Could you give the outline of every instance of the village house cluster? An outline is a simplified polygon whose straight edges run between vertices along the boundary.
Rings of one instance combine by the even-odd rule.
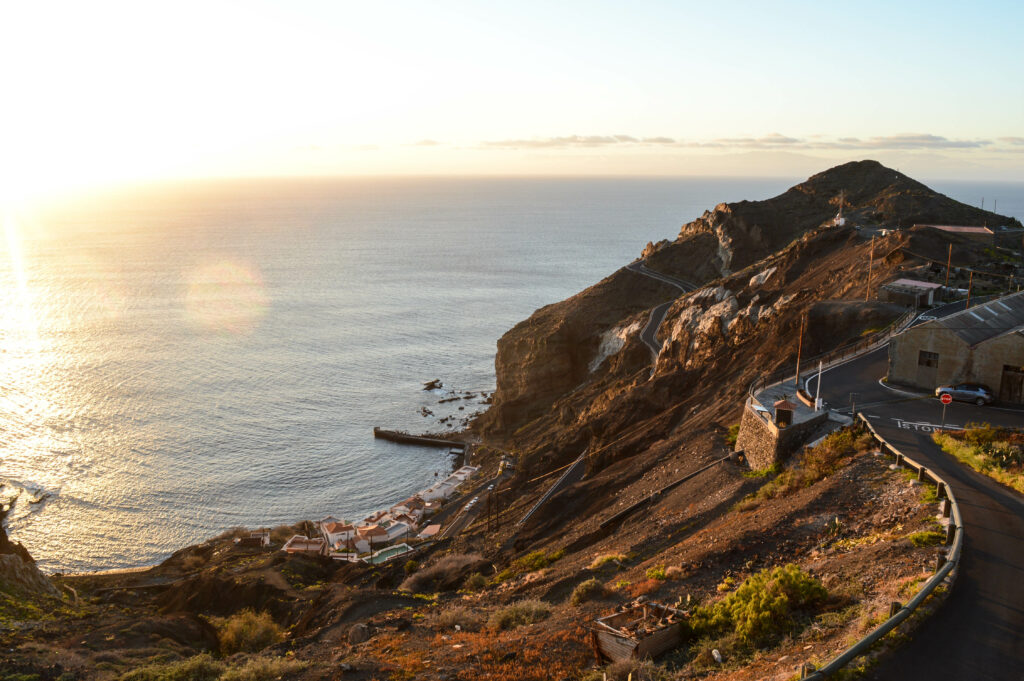
[[[473,476],[480,468],[466,465],[460,468],[443,480],[384,510],[375,511],[361,521],[351,522],[332,516],[325,517],[317,523],[320,536],[295,535],[288,540],[282,550],[290,554],[324,555],[336,560],[355,562],[381,563],[414,550],[412,544],[435,537],[440,530],[440,523],[430,523],[429,520],[466,480]]]

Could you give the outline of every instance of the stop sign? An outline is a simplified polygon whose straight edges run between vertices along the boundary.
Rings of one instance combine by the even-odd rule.
[[[940,396],[940,401],[944,404],[948,404],[952,402],[953,400],[951,394],[947,393],[945,393]]]

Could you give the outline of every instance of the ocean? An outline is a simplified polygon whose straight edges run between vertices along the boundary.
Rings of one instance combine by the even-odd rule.
[[[355,520],[431,484],[451,466],[446,452],[374,441],[373,425],[420,432],[450,430],[483,407],[481,392],[494,390],[493,362],[497,338],[536,309],[578,292],[637,257],[647,242],[676,236],[679,227],[719,202],[772,197],[801,179],[652,178],[613,179],[377,178],[219,181],[126,190],[22,212],[5,223],[0,258],[0,497],[13,503],[7,529],[49,571],[80,571],[152,565],[178,549],[236,526],[260,527],[332,515]],[[935,182],[932,187],[973,205],[997,199],[1000,212],[1024,219],[1024,185]],[[424,392],[423,384],[439,378],[445,387]]]

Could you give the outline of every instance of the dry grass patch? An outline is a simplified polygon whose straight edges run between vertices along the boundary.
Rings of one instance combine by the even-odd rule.
[[[420,569],[406,578],[401,584],[400,589],[420,593],[435,593],[448,587],[455,588],[463,579],[462,575],[474,565],[480,562],[483,558],[478,554],[455,554],[442,557],[436,564]]]
[[[535,623],[544,620],[550,615],[551,606],[541,600],[531,599],[519,601],[511,605],[502,608],[492,613],[488,620],[488,628],[499,631],[511,629],[521,626]]]
[[[291,659],[279,658],[258,657],[249,660],[242,666],[228,669],[217,681],[273,681],[279,679],[293,678],[293,674],[301,671],[308,666],[306,663]]]
[[[461,606],[452,606],[438,613],[435,621],[439,629],[452,630],[457,626],[464,631],[476,632],[480,630],[484,624],[484,620],[483,616],[467,607]]]
[[[596,570],[601,568],[608,563],[615,562],[618,567],[621,567],[628,559],[627,555],[619,553],[615,553],[611,554],[606,554],[595,557],[589,566],[589,569]]]

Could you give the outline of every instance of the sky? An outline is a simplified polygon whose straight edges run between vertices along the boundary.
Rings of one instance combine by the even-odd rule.
[[[1024,180],[1024,8],[1013,2],[740,2],[470,1],[218,0],[164,2],[35,0],[5,5],[0,26],[1,192],[10,197],[101,184],[180,178],[327,175],[806,175],[842,161],[871,157],[921,178]]]

